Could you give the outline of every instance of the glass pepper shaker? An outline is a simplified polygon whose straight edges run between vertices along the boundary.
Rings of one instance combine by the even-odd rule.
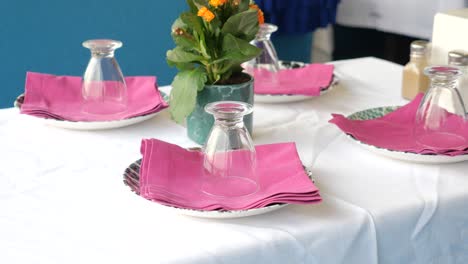
[[[461,96],[465,104],[467,103],[468,101],[468,53],[464,51],[460,50],[457,50],[449,52],[448,57],[448,63],[450,66],[454,66],[460,69],[462,74],[462,75],[459,80],[459,85],[458,85]],[[466,104],[465,106],[467,109]]]

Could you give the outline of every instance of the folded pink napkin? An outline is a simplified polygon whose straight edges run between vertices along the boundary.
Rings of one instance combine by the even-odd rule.
[[[320,202],[321,198],[318,189],[308,177],[303,168],[294,143],[286,143],[257,146],[257,172],[259,177],[260,189],[255,194],[236,198],[221,199],[202,193],[200,189],[202,173],[203,153],[199,151],[189,151],[178,146],[154,139],[144,139],[141,144],[142,162],[140,172],[140,195],[148,199],[166,205],[189,209],[206,210],[243,210],[263,207],[271,204],[282,203],[303,204]],[[227,185],[225,189],[231,187]]]
[[[321,91],[322,90],[328,88],[333,79],[333,74],[334,66],[327,64],[311,64],[304,67],[292,69],[283,69],[276,73],[276,82],[272,81],[272,73],[265,69],[255,69],[254,74],[255,79],[254,88],[256,94],[281,94],[296,95],[319,96]]]
[[[25,94],[24,102],[21,106],[21,113],[46,118],[51,118],[60,120],[79,121],[88,121],[119,120],[154,113],[168,107],[157,88],[156,77],[147,76],[131,77],[126,77],[125,80],[127,85],[128,101],[127,111],[120,113],[106,116],[90,115],[82,112],[81,77],[69,76],[59,76],[32,72],[28,72],[26,77]]]
[[[442,147],[432,148],[417,142],[414,133],[415,118],[418,107],[424,94],[419,94],[416,98],[406,105],[397,109],[397,110],[380,118],[368,120],[352,120],[348,119],[342,115],[336,114],[332,114],[333,118],[329,122],[338,126],[341,130],[366,144],[391,150],[416,153],[420,154],[445,155],[452,156],[468,154],[468,145],[455,148],[450,147],[450,142],[445,138],[432,138],[437,141],[437,145],[442,146],[446,145],[449,147]],[[464,124],[456,134],[468,136],[468,124]],[[449,124],[461,124],[458,116],[452,115]]]

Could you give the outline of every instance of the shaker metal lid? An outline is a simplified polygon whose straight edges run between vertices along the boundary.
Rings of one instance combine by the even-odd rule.
[[[411,54],[416,55],[423,55],[426,53],[428,44],[428,41],[422,40],[417,40],[410,43],[412,44],[410,46]]]
[[[449,65],[458,66],[467,66],[468,64],[468,53],[464,51],[460,50],[453,50],[455,51],[450,51],[448,54],[448,63]]]

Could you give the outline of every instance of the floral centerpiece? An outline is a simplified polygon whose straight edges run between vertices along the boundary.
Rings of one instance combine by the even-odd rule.
[[[170,96],[170,110],[172,118],[178,123],[182,123],[196,108],[197,100],[197,95],[211,86],[232,85],[248,82],[253,78],[242,72],[241,64],[254,58],[260,54],[261,50],[249,43],[255,38],[259,28],[259,24],[263,23],[263,13],[253,1],[249,0],[187,0],[189,11],[182,13],[172,25],[172,37],[177,47],[167,52],[167,61],[170,66],[175,66],[179,70],[172,83],[172,90]]]

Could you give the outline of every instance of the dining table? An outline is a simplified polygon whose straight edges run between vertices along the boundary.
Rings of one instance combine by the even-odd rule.
[[[140,146],[142,139],[154,138],[187,148],[198,146],[186,137],[186,128],[172,120],[167,110],[144,122],[116,129],[88,131],[70,130],[47,125],[39,118],[21,114],[15,107],[0,110],[0,263],[30,264],[35,263],[198,263],[202,264],[219,263],[318,263],[370,264],[375,263],[468,263],[468,162],[445,164],[424,164],[392,159],[369,151],[328,122],[332,113],[347,115],[374,107],[403,105],[409,102],[401,98],[402,66],[372,57],[332,62],[340,83],[321,96],[297,102],[254,105],[253,139],[255,144],[295,142],[302,163],[310,170],[323,200],[319,204],[289,205],[268,213],[240,218],[216,219],[188,216],[136,195],[123,182],[123,175],[126,168],[141,157]],[[160,90],[169,92],[170,86],[162,86]]]

